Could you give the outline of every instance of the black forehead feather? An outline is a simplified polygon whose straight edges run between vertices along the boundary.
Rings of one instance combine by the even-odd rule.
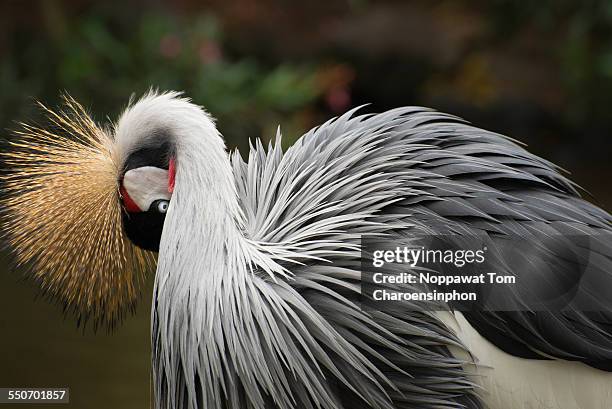
[[[154,138],[153,142],[158,141],[158,143],[152,143],[148,146],[140,148],[130,153],[123,166],[123,173],[133,169],[145,166],[151,166],[164,169],[168,169],[172,150],[171,143],[166,140],[164,141],[160,138]]]

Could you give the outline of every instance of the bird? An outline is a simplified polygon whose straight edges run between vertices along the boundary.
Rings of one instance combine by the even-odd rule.
[[[580,189],[556,165],[527,151],[518,141],[474,126],[458,117],[422,107],[403,107],[372,115],[359,106],[310,130],[284,151],[280,129],[265,147],[260,138],[251,143],[246,161],[238,151],[229,152],[211,114],[180,92],[152,90],[130,102],[114,124],[99,126],[76,100],[66,94],[60,111],[41,105],[49,120],[49,128],[23,124],[0,157],[7,171],[1,176],[5,194],[1,202],[4,234],[18,264],[23,265],[49,298],[58,302],[82,324],[113,329],[135,308],[147,270],[155,269],[151,316],[153,406],[157,409],[293,409],[489,408],[494,409],[609,408],[612,401],[612,300],[604,295],[612,289],[608,276],[612,269],[612,215],[583,198]],[[577,249],[574,240],[549,243],[542,236],[595,237],[598,247],[589,251],[597,281],[589,298],[597,308],[585,311],[566,303],[560,310],[460,310],[444,303],[437,309],[417,309],[404,302],[384,308],[364,308],[362,254],[364,237],[416,237],[420,234],[448,236],[456,246],[469,237],[483,237],[491,243],[518,236],[546,260],[558,260],[551,272],[539,263],[532,269],[517,257],[492,257],[502,271],[529,270],[536,299],[567,272],[574,278],[576,267],[566,255]]]

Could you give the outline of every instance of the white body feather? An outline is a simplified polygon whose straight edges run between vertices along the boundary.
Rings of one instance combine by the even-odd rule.
[[[470,325],[461,312],[452,313],[439,313],[440,319],[454,331],[470,353],[471,357],[463,351],[451,348],[458,357],[467,360],[473,358],[475,365],[466,365],[466,369],[482,388],[481,396],[487,408],[492,409],[609,409],[612,402],[612,373],[595,369],[582,363],[557,360],[538,360],[519,358],[506,353],[485,339]]]

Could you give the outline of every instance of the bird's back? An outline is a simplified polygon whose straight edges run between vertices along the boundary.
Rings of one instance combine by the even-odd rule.
[[[347,355],[332,346],[324,346],[340,374],[329,373],[325,381],[337,389],[337,397],[345,407],[432,407],[481,406],[475,379],[456,356],[478,358],[478,353],[449,322],[444,323],[436,313],[399,307],[365,311],[359,305],[361,283],[360,248],[362,236],[436,234],[465,236],[486,236],[492,241],[505,237],[540,237],[544,234],[595,236],[600,244],[593,269],[602,274],[598,283],[612,289],[612,281],[605,276],[612,270],[612,216],[581,198],[576,188],[553,164],[530,153],[508,138],[470,126],[457,118],[422,108],[408,107],[368,116],[355,116],[353,111],[308,132],[283,154],[279,141],[265,149],[259,144],[251,148],[247,164],[236,154],[233,163],[240,200],[246,219],[246,235],[294,275],[287,281],[317,313],[303,322],[313,332],[319,323],[332,324],[333,336],[357,350]],[[550,312],[494,311],[467,312],[461,317],[485,343],[511,358],[541,360],[559,359],[576,361],[598,374],[612,370],[612,299],[596,299],[597,311],[583,312],[576,308]],[[375,365],[369,373],[355,373],[351,358]],[[563,247],[546,248],[550,257],[562,256]],[[512,260],[499,260],[505,267],[512,274]]]

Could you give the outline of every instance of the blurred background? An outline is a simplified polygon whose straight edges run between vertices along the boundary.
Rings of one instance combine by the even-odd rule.
[[[246,152],[249,138],[271,138],[280,124],[287,146],[309,128],[356,105],[371,103],[364,111],[379,111],[402,105],[426,105],[464,117],[475,124],[526,142],[530,150],[572,171],[572,178],[593,195],[588,198],[609,211],[612,207],[612,1],[410,1],[316,0],[305,2],[237,0],[199,0],[99,2],[74,0],[6,1],[0,2],[0,124],[3,138],[10,138],[17,121],[35,121],[41,117],[33,102],[39,100],[56,107],[61,92],[67,91],[88,108],[99,123],[115,120],[132,94],[139,95],[151,88],[182,90],[214,115],[230,147]],[[149,408],[149,324],[150,280],[137,313],[112,335],[80,330],[70,318],[64,318],[60,308],[36,297],[36,290],[15,271],[10,271],[8,253],[0,253],[0,387],[71,387],[71,408]]]

